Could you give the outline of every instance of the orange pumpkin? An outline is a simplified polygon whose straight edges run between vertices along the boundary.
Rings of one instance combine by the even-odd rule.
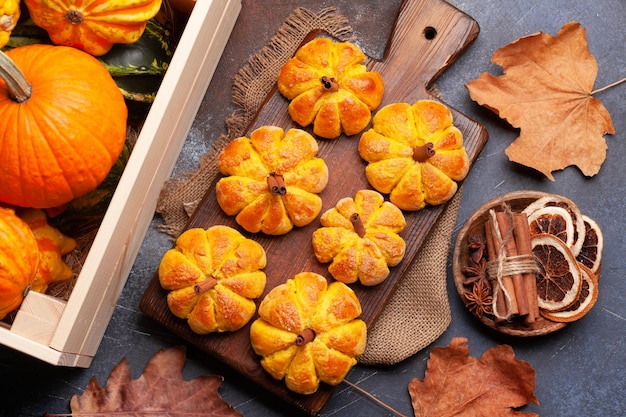
[[[28,225],[16,215],[13,209],[0,207],[0,319],[4,318],[7,314],[19,307],[35,278],[40,258],[36,239]]]
[[[109,51],[115,43],[127,44],[136,42],[143,34],[147,21],[156,15],[160,9],[163,0],[59,0],[55,1],[43,0],[25,0],[25,4],[34,23],[47,31],[53,43],[57,45],[70,46],[81,49],[95,56],[103,55]]]
[[[37,208],[49,208],[64,204],[93,190],[102,182],[121,153],[126,137],[127,108],[121,92],[110,74],[96,58],[76,48],[39,44],[15,48],[0,55],[0,144],[0,201],[17,206]]]

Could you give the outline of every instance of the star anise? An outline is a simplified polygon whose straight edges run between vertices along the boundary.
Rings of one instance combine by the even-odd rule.
[[[487,269],[487,262],[485,258],[483,258],[476,262],[471,261],[469,265],[466,266],[461,270],[465,277],[465,279],[463,282],[464,285],[470,285],[475,283],[479,281],[483,281],[488,284]]]
[[[477,263],[484,258],[484,254],[486,242],[484,236],[481,234],[476,234],[468,237],[468,248],[470,256],[473,262]]]
[[[466,291],[464,295],[467,301],[467,309],[479,318],[482,318],[485,314],[489,315],[493,314],[493,309],[492,307],[493,299],[490,288],[485,281],[479,280],[472,285],[472,291]]]

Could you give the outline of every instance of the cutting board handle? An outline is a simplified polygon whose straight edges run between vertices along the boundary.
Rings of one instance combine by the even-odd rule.
[[[468,15],[443,0],[405,0],[394,28],[390,43],[383,59],[372,64],[371,70],[382,72],[385,82],[385,96],[394,98],[403,97],[405,101],[410,103],[429,96],[427,90],[430,84],[456,60],[471,44],[477,37],[480,31],[478,23]],[[390,103],[383,101],[382,105]]]

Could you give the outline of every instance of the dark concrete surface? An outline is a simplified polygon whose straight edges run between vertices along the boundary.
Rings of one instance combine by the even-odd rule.
[[[512,346],[518,359],[527,361],[536,371],[536,395],[541,405],[529,405],[520,410],[548,417],[588,416],[617,417],[626,415],[625,383],[626,285],[626,178],[626,83],[597,95],[611,114],[617,134],[606,136],[608,148],[606,160],[599,174],[592,178],[584,177],[575,166],[556,173],[554,182],[509,161],[503,151],[519,135],[517,131],[471,100],[464,85],[484,71],[496,73],[500,70],[489,61],[495,50],[520,37],[540,31],[555,35],[563,24],[574,19],[586,28],[590,51],[598,60],[599,70],[595,86],[599,88],[626,76],[626,3],[622,0],[475,0],[469,1],[453,0],[453,4],[479,22],[481,31],[475,43],[435,82],[445,102],[487,127],[490,138],[466,180],[457,228],[484,201],[508,191],[534,189],[565,195],[575,201],[583,211],[599,223],[605,235],[604,257],[598,302],[585,318],[551,335],[529,339],[508,337],[491,331],[474,319],[463,307],[448,276],[452,321],[446,332],[428,348],[395,366],[355,367],[347,378],[408,417],[413,415],[407,385],[414,378],[423,378],[431,347],[446,346],[455,335],[468,338],[472,356],[480,356],[488,348],[504,343]],[[124,357],[128,359],[134,377],[138,377],[149,358],[159,349],[184,343],[139,311],[138,304],[145,287],[155,272],[162,254],[171,244],[169,238],[150,228],[92,365],[89,369],[70,369],[51,366],[2,346],[0,350],[0,416],[41,416],[44,412],[68,413],[71,395],[80,394],[92,376],[103,386],[112,368]],[[251,54],[265,44],[292,10],[301,5],[315,11],[332,5],[349,19],[367,52],[375,57],[383,49],[391,29],[376,18],[390,12],[391,3],[375,1],[278,1],[244,0],[241,15],[199,113],[205,116],[193,125],[175,172],[184,172],[196,166],[199,157],[224,130],[224,119],[230,112],[230,80]],[[300,414],[190,346],[184,378],[207,374],[219,374],[225,377],[219,393],[244,416],[296,416]],[[321,416],[386,416],[391,414],[369,399],[346,385],[340,385],[322,412]]]

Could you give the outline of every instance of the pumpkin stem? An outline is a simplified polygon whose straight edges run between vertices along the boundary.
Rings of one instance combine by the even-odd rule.
[[[21,70],[17,66],[4,52],[0,51],[0,76],[4,81],[11,99],[19,103],[27,101],[32,96],[32,86],[25,77]]]
[[[84,18],[83,14],[78,10],[74,9],[67,11],[66,16],[69,21],[73,24],[80,24],[83,22]]]
[[[210,276],[203,281],[194,285],[194,292],[198,295],[199,295],[215,287],[216,286],[218,281],[214,277]]]

